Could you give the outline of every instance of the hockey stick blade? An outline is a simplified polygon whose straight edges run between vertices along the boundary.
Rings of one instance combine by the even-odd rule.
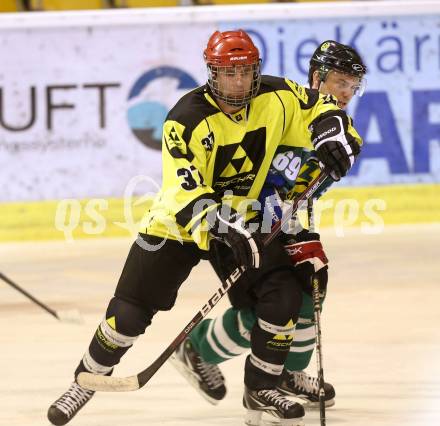
[[[57,315],[58,320],[62,322],[76,324],[83,324],[84,320],[80,313],[77,309],[73,309],[71,310],[61,310],[55,311]]]
[[[34,296],[20,286],[5,275],[0,272],[0,279],[6,283],[26,297],[53,317],[62,322],[78,323],[77,324],[83,323],[83,320],[78,310],[74,309],[73,310],[57,311],[53,309],[44,303],[39,300]]]
[[[94,391],[116,392],[120,392],[137,390],[144,386],[166,361],[200,321],[204,318],[245,271],[244,267],[241,266],[236,268],[209,300],[180,333],[158,358],[149,366],[135,376],[123,377],[116,377],[97,375],[92,373],[84,372],[79,373],[76,379],[77,383],[86,389]],[[289,208],[288,214],[283,216],[281,220],[274,224],[271,232],[264,240],[264,245],[269,244],[280,232],[284,225],[286,225],[301,203],[309,199],[329,176],[328,172],[325,169],[321,174],[312,181],[307,189],[300,195],[296,198]]]
[[[86,389],[93,389],[94,391],[115,392],[125,392],[138,390],[141,387],[138,380],[138,375],[127,377],[122,378],[105,376],[96,375],[89,373],[80,373],[77,378],[77,381],[80,386]]]

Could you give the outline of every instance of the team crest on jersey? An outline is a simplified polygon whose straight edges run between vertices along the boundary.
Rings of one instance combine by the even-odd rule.
[[[168,135],[164,136],[165,144],[170,154],[175,158],[183,158],[186,154],[186,144],[184,144],[182,140],[179,136],[174,126],[172,126],[170,131],[169,131]]]
[[[181,139],[180,139],[174,126],[173,126],[170,131],[167,137],[167,143],[171,146],[179,146],[181,143]]]
[[[227,190],[232,190],[235,195],[246,196],[248,193],[265,156],[266,132],[265,127],[248,133],[240,143],[218,146],[214,174],[213,187],[216,192],[223,192]]]
[[[205,149],[210,152],[211,151],[212,151],[215,140],[214,133],[211,131],[206,137],[201,140],[201,142]]]

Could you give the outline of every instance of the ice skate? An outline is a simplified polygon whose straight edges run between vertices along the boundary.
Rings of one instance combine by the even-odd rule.
[[[277,424],[281,426],[303,426],[304,409],[302,405],[289,400],[276,389],[251,390],[245,387],[243,399],[243,404],[247,411],[245,419],[245,424],[249,426],[262,426],[262,416],[265,413],[271,416],[271,420],[277,420]]]
[[[214,364],[210,364],[204,361],[195,350],[189,338],[187,338],[177,349],[170,359],[170,361],[187,380],[207,401],[214,405],[224,398],[226,394],[225,380],[218,366]]]
[[[50,406],[47,416],[49,420],[53,425],[60,426],[67,424],[78,412],[93,396],[94,392],[83,388],[75,382],[73,382],[65,393]]]
[[[284,369],[282,376],[281,384],[279,385],[278,390],[284,394],[302,399],[304,401],[304,405],[309,408],[319,408],[319,383],[318,378],[309,375],[303,371],[291,371]],[[334,405],[335,391],[333,386],[328,383],[324,383],[325,399],[325,406],[330,407]]]

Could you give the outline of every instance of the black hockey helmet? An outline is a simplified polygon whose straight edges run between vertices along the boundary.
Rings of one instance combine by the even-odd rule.
[[[367,68],[357,51],[351,47],[332,40],[327,40],[320,44],[313,54],[310,60],[309,76],[309,84],[312,85],[312,80],[313,72],[317,70],[319,72],[320,80],[324,82],[330,70],[336,70],[362,79],[367,71]]]

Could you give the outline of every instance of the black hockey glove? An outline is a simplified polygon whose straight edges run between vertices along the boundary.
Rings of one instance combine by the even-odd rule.
[[[251,233],[247,228],[242,216],[232,209],[227,206],[224,207],[220,206],[220,208],[208,215],[207,219],[211,227],[210,231],[213,237],[227,244],[231,249],[235,259],[239,265],[248,268],[258,268],[261,264],[261,252],[263,248],[262,240],[260,235],[256,233]]]
[[[312,292],[311,280],[313,273],[318,278],[320,291],[325,292],[327,287],[328,275],[327,271],[328,260],[326,256],[321,243],[319,234],[310,232],[306,229],[294,236],[294,240],[289,241],[284,247],[291,259],[292,263],[295,267],[295,272],[299,277],[304,291],[310,295]]]
[[[334,116],[329,116],[325,118],[313,125],[312,138],[312,142],[316,151],[318,158],[323,165],[329,168],[331,177],[337,182],[340,178],[346,175],[354,163],[355,158],[360,152],[360,147],[355,138],[347,132],[345,130],[344,122],[347,118],[336,113]]]

